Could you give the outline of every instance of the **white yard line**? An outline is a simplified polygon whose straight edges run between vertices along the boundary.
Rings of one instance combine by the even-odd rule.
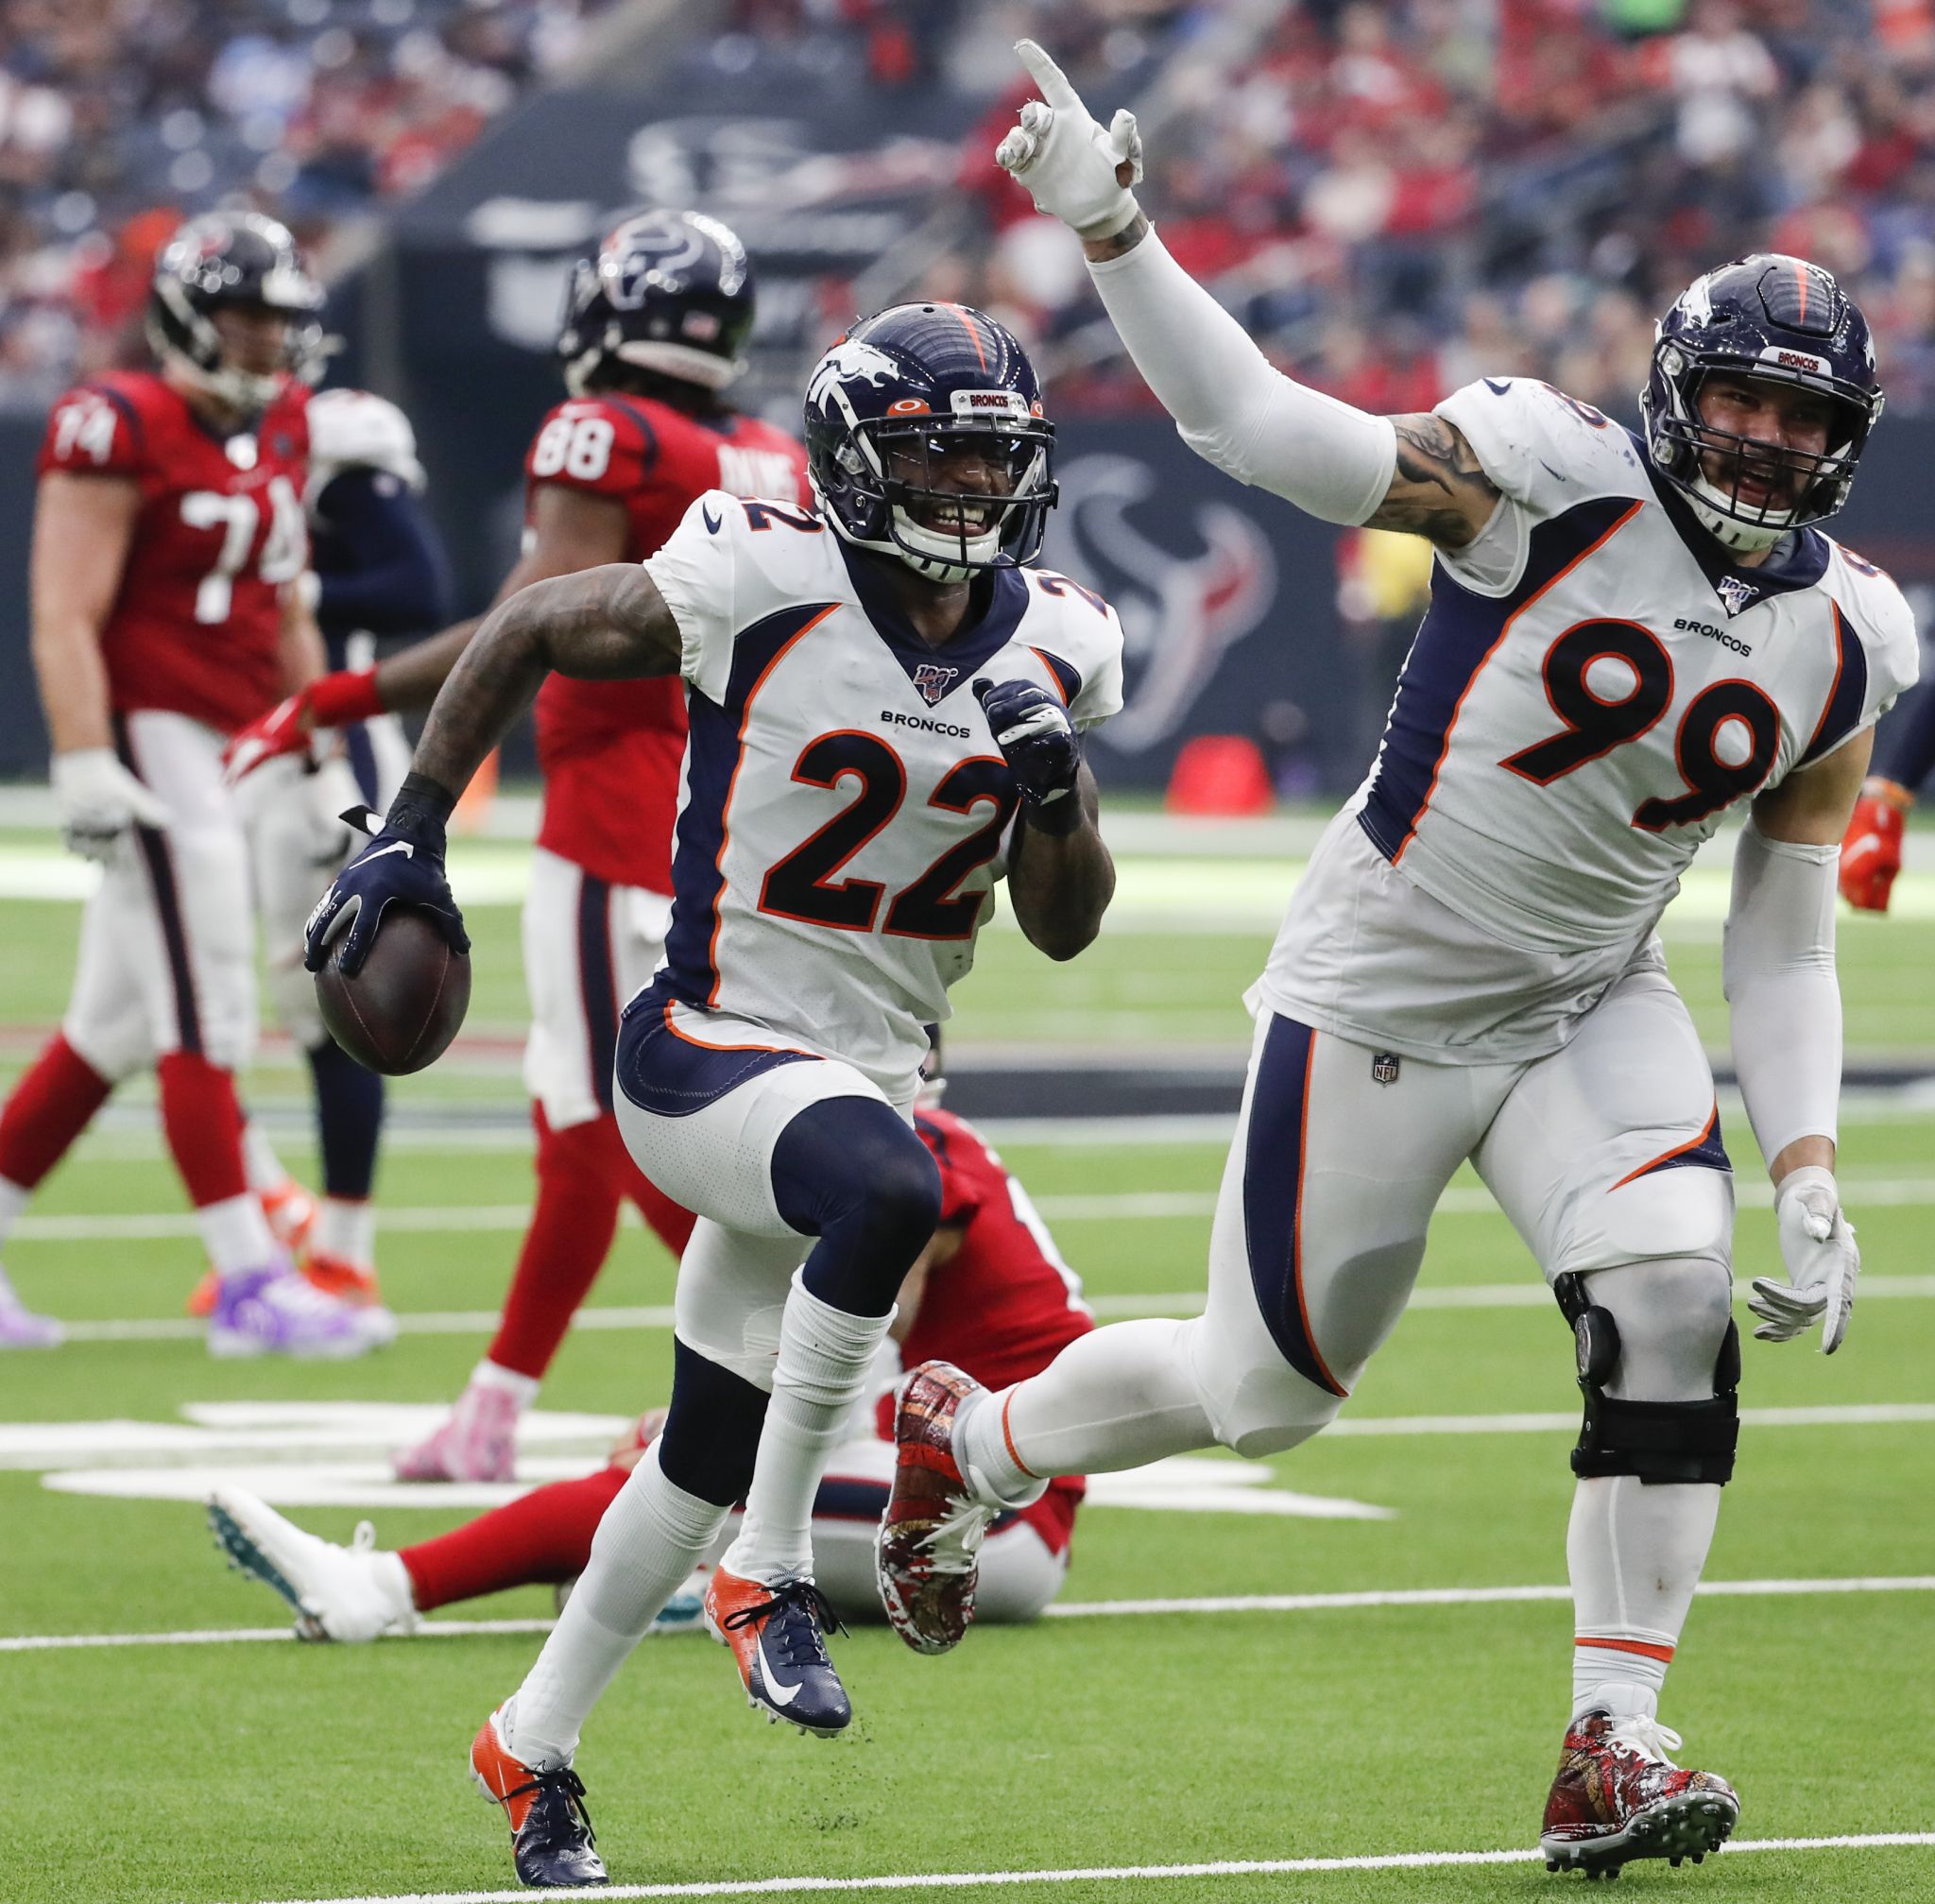
[[[1510,1284],[1431,1286],[1415,1291],[1407,1306],[1415,1311],[1550,1308],[1552,1295],[1534,1277]],[[201,1339],[207,1325],[190,1317],[77,1321],[66,1324],[68,1341],[79,1343],[182,1341]],[[1203,1293],[1199,1291],[1087,1296],[1088,1307],[1099,1317],[1188,1316],[1203,1310]],[[583,1307],[572,1325],[580,1330],[604,1331],[670,1329],[676,1317],[671,1306],[606,1306]],[[500,1321],[496,1311],[400,1312],[396,1320],[402,1334],[431,1336],[490,1333]],[[1935,1275],[1891,1278],[1868,1274],[1859,1281],[1860,1301],[1935,1297]],[[1747,1292],[1744,1284],[1737,1288],[1736,1300],[1744,1303]]]
[[[197,1237],[198,1228],[192,1210],[133,1214],[23,1216],[10,1233],[21,1242],[77,1243],[157,1241]],[[1092,1193],[1042,1192],[1032,1199],[1044,1218],[1056,1222],[1207,1217],[1214,1213],[1215,1190]],[[529,1223],[529,1205],[382,1207],[379,1226],[390,1233],[521,1232]],[[1869,1178],[1842,1176],[1841,1186],[1849,1207],[1935,1207],[1935,1176]],[[1440,1215],[1497,1214],[1498,1205],[1481,1186],[1459,1185],[1447,1190],[1436,1208]],[[1737,1185],[1738,1200],[1751,1208],[1772,1207],[1772,1185],[1755,1179]],[[622,1219],[632,1227],[642,1226],[635,1211],[626,1207]],[[1860,1284],[1864,1296],[1877,1278]]]
[[[1070,1602],[1051,1605],[1046,1617],[1060,1619],[1344,1611],[1411,1606],[1451,1606],[1569,1601],[1572,1589],[1563,1584],[1479,1587],[1419,1588],[1327,1593]],[[105,1635],[31,1635],[0,1638],[0,1654],[169,1646],[193,1646],[290,1641],[296,1637],[287,1625]],[[1695,1590],[1702,1597],[1749,1598],[1935,1592],[1935,1576],[1854,1576],[1834,1578],[1703,1582]],[[555,1622],[539,1618],[474,1621],[432,1619],[416,1628],[418,1638],[447,1638],[481,1636],[546,1634]]]
[[[1011,1887],[1056,1883],[1160,1881],[1197,1878],[1495,1866],[1542,1861],[1544,1854],[1534,1846],[1485,1851],[1443,1851],[1169,1864],[837,1878],[789,1878],[676,1884],[620,1885],[553,1892],[559,1898],[637,1900]],[[1935,1846],[1935,1832],[1893,1832],[1736,1841],[1724,1846],[1722,1855]],[[526,1888],[451,1893],[361,1894],[314,1904],[525,1904],[531,1894]],[[274,1904],[312,1904],[305,1900],[276,1900]]]

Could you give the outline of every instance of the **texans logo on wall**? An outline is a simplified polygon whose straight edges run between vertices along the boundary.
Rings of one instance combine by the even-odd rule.
[[[1105,750],[1123,758],[1124,779],[1146,780],[1161,773],[1176,746],[1193,731],[1252,732],[1259,702],[1271,696],[1284,656],[1253,655],[1279,592],[1280,559],[1272,536],[1245,506],[1243,492],[1190,483],[1187,451],[1173,456],[1164,443],[1160,461],[1133,453],[1070,455],[1056,467],[1061,498],[1047,560],[1104,595],[1119,611],[1124,634],[1124,707],[1096,736]],[[1321,600],[1332,593],[1328,561],[1325,561]]]

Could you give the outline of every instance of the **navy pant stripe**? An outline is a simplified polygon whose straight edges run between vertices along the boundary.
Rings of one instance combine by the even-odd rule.
[[[1243,1203],[1247,1257],[1260,1312],[1283,1357],[1307,1380],[1335,1396],[1347,1393],[1329,1373],[1310,1332],[1301,1287],[1301,1209],[1310,1086],[1314,1042],[1311,1027],[1277,1015],[1266,1035],[1253,1090],[1244,1164]]]
[[[138,826],[134,831],[154,894],[175,999],[180,1050],[198,1055],[203,1049],[194,981],[173,866],[163,835],[157,830]],[[139,779],[125,718],[116,714],[111,722],[115,747],[123,765]]]
[[[616,1048],[618,1012],[610,944],[610,884],[585,872],[581,877],[578,909],[579,969],[590,1062],[595,1095],[603,1111],[612,1110],[612,1079]]]

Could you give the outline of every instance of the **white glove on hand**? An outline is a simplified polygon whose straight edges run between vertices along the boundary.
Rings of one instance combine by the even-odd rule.
[[[1833,1354],[1845,1336],[1860,1261],[1854,1230],[1841,1211],[1834,1174],[1822,1166],[1803,1166],[1789,1173],[1776,1188],[1775,1209],[1780,1244],[1789,1280],[1784,1283],[1770,1278],[1755,1278],[1748,1306],[1760,1322],[1754,1331],[1755,1338],[1777,1342],[1794,1339],[1820,1319],[1823,1323],[1823,1353]]]
[[[171,817],[168,806],[122,763],[111,747],[91,747],[58,753],[51,759],[50,780],[60,812],[64,844],[75,852],[105,863],[111,855],[115,840],[131,826],[163,827]]]
[[[1124,109],[1117,111],[1105,131],[1095,120],[1059,68],[1036,43],[1023,39],[1015,48],[1043,94],[1043,101],[1029,100],[1021,108],[1019,126],[1007,133],[996,150],[995,161],[1029,191],[1038,211],[1066,222],[1084,239],[1103,239],[1122,232],[1140,211],[1130,189],[1120,181],[1118,166],[1129,165],[1131,186],[1143,179],[1141,144],[1134,113]]]
[[[302,788],[310,822],[311,856],[314,865],[333,871],[343,866],[353,849],[360,849],[364,837],[341,815],[367,803],[352,768],[341,752],[333,752],[315,762],[303,778]]]

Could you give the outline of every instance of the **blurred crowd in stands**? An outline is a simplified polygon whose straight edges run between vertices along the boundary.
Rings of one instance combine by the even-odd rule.
[[[963,146],[943,255],[922,263],[922,289],[987,305],[1039,346],[1061,410],[1132,407],[1149,401],[1116,348],[1072,247],[988,161],[1024,89],[1007,45],[1019,31],[1042,36],[1101,112],[1128,102],[1142,113],[1152,172],[1141,195],[1173,252],[1207,282],[1286,369],[1372,410],[1421,409],[1477,373],[1533,372],[1630,419],[1658,311],[1703,266],[1756,247],[1807,254],[1842,275],[1874,320],[1892,405],[1935,410],[1935,0],[723,0],[704,15],[725,42],[824,43],[826,85],[939,91],[986,104]],[[596,0],[11,0],[0,14],[0,395],[46,394],[137,305],[147,255],[176,212],[240,193],[287,216],[312,240],[421,182],[569,48]]]
[[[181,214],[219,203],[250,203],[284,216],[312,248],[324,249],[344,222],[426,181],[531,81],[569,54],[584,19],[607,0],[9,0],[0,9],[0,398],[45,401],[76,369],[93,369],[125,349],[155,249]]]

